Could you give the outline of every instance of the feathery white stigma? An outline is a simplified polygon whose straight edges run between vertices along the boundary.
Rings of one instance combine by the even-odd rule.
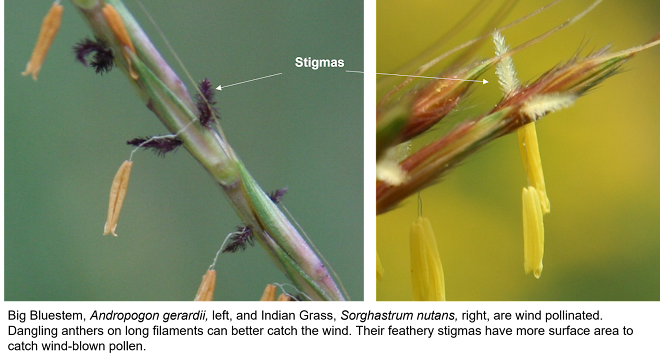
[[[517,75],[511,58],[507,56],[498,63],[496,67],[496,74],[498,77],[498,81],[505,96],[506,96],[513,92],[520,84],[517,78]],[[495,46],[495,52],[497,56],[501,56],[509,51],[504,38],[498,31],[493,34],[493,39]]]
[[[577,95],[573,94],[551,93],[553,94],[541,94],[533,97],[526,101],[521,110],[521,112],[533,120],[537,120],[546,115],[547,113],[552,112],[571,106],[577,98]]]
[[[389,185],[393,186],[397,186],[402,184],[406,179],[406,174],[400,167],[397,163],[389,161],[380,161],[377,165],[376,175],[377,179],[383,181]]]
[[[389,185],[396,186],[403,184],[407,178],[407,174],[400,166],[398,161],[399,157],[399,147],[391,147],[385,151],[385,153],[377,163],[376,168],[376,179],[383,181]]]

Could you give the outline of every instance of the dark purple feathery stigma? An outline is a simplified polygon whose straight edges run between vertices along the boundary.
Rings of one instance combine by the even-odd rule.
[[[283,187],[285,188],[275,190],[269,194],[269,198],[276,204],[280,203],[283,197],[287,192],[288,191],[288,187]]]
[[[209,79],[205,77],[199,84],[198,88],[200,93],[196,95],[196,102],[195,102],[198,112],[199,122],[205,127],[210,129],[212,123],[215,119],[219,119],[218,110],[213,106],[217,103],[214,98],[215,96],[215,91]]]
[[[165,156],[165,154],[169,152],[174,151],[184,143],[180,138],[176,137],[164,137],[160,138],[148,137],[139,137],[131,140],[127,141],[127,144],[143,148],[149,148],[153,150],[158,156]]]
[[[240,250],[240,251],[244,251],[247,247],[248,244],[254,247],[254,242],[252,230],[249,226],[242,225],[244,226],[238,226],[236,232],[229,237],[231,241],[222,251],[222,253],[235,253]]]
[[[114,57],[112,51],[103,40],[96,39],[96,41],[92,40],[89,38],[85,38],[84,40],[76,44],[73,49],[76,55],[76,59],[85,66],[90,65],[95,68],[97,74],[98,73],[108,72],[114,67]],[[89,65],[86,58],[93,53]]]

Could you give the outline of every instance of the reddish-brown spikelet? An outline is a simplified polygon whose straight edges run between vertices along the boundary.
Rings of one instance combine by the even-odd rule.
[[[466,121],[458,125],[443,137],[419,150],[400,163],[401,168],[407,175],[407,181],[400,185],[389,185],[384,182],[379,181],[376,186],[377,206],[377,214],[384,213],[404,199],[431,184],[469,155],[476,151],[485,143],[503,134],[502,128],[509,120],[507,113],[503,111],[477,119]]]
[[[418,91],[410,92],[397,102],[382,106],[377,109],[377,116],[376,139],[377,149],[376,154],[378,160],[385,153],[386,149],[399,143],[407,141],[431,128],[457,107],[459,103],[466,95],[467,91],[479,76],[498,62],[496,57],[483,62],[471,64],[454,71],[447,71],[436,79],[429,82]]]
[[[493,112],[506,108],[514,108],[518,114],[520,108],[526,104],[529,100],[541,95],[556,94],[572,94],[579,96],[584,94],[610,76],[616,73],[619,68],[637,52],[633,49],[609,55],[604,48],[582,59],[575,57],[563,65],[558,66],[543,74],[531,84],[522,86],[505,98],[494,108]]]
[[[423,87],[415,96],[412,106],[410,116],[406,125],[402,132],[402,141],[406,141],[426,131],[436,124],[453,110],[454,110],[472,83],[460,81],[443,79],[439,79],[430,82]],[[448,77],[459,79],[461,76],[465,76],[465,72],[463,71]]]

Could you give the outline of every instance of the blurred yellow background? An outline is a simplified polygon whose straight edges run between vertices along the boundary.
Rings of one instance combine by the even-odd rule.
[[[660,116],[659,90],[660,86],[660,46],[638,54],[623,67],[623,71],[578,100],[573,107],[547,116],[537,123],[538,138],[552,212],[545,216],[545,253],[543,274],[539,280],[523,272],[522,212],[521,191],[526,181],[515,134],[500,138],[470,158],[441,181],[422,192],[423,212],[433,225],[443,263],[447,300],[660,300]],[[660,1],[616,1],[604,2],[579,22],[513,57],[521,82],[530,81],[552,67],[569,59],[581,49],[583,55],[609,44],[613,50],[621,50],[647,42],[660,30]],[[379,0],[377,4],[377,72],[393,72],[436,40],[468,12],[477,1],[419,1]],[[409,233],[412,222],[417,216],[417,197],[411,197],[394,210],[377,218],[377,249],[386,272],[383,280],[377,283],[377,300],[411,300]],[[426,135],[413,141],[413,150],[440,136],[458,122],[491,109],[502,96],[493,70],[483,76],[491,82],[486,85],[476,84],[470,97],[453,113]],[[554,27],[588,7],[593,1],[564,1],[541,14],[503,33],[511,48]],[[447,50],[476,36],[502,1],[495,1],[469,26],[445,46]],[[508,23],[547,4],[549,1],[521,1],[503,23]],[[494,56],[493,43],[486,43],[477,54],[480,59]]]

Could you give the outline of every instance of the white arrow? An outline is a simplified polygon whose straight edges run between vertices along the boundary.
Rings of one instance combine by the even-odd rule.
[[[220,90],[222,90],[223,87],[230,87],[236,85],[242,84],[254,81],[271,77],[283,74],[281,73],[276,73],[278,74],[274,74],[258,78],[245,81],[224,86],[220,85],[215,89]]]
[[[432,79],[453,80],[459,81],[476,82],[486,84],[489,82],[485,79],[481,80],[483,81],[475,80],[460,79],[452,78],[431,77],[425,76],[406,75],[398,74],[385,73],[381,73],[375,72],[377,73],[369,73],[371,74],[386,75],[393,76],[408,77],[427,78]],[[364,74],[368,72],[346,70],[346,72],[357,73],[362,73]]]

